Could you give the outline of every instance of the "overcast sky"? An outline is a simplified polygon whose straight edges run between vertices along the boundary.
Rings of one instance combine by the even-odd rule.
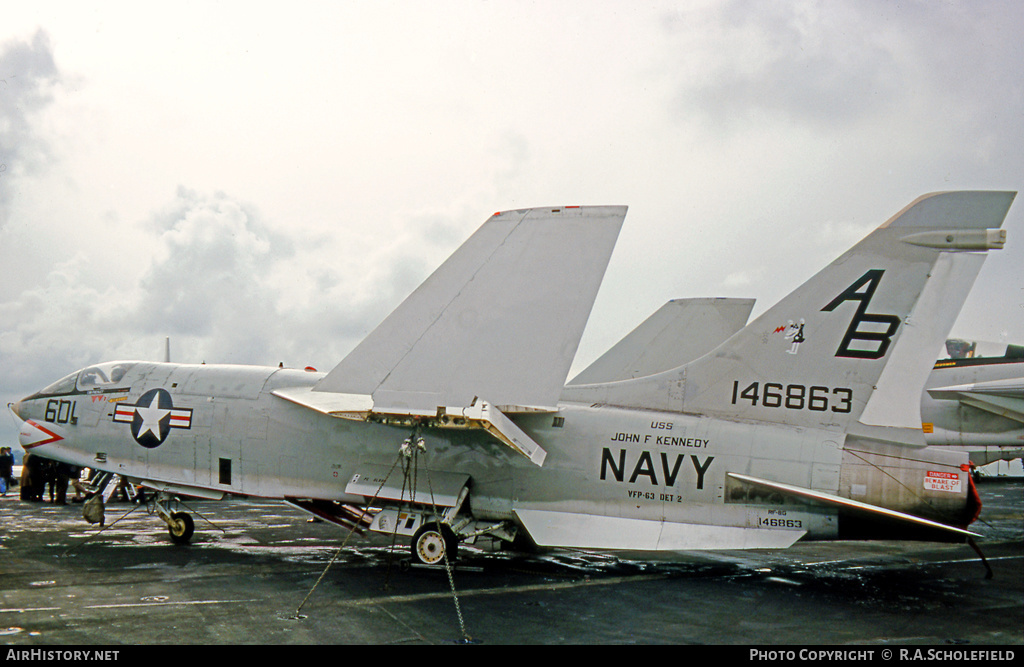
[[[1019,190],[1024,183],[1024,2],[848,2],[433,2],[7,3],[0,33],[0,394],[5,405],[89,363],[126,358],[161,359],[164,337],[171,336],[174,361],[309,365],[328,371],[494,211],[529,206],[625,203],[631,207],[573,370],[580,370],[669,298],[714,296],[755,297],[760,313],[922,193],[954,189]],[[1009,210],[1007,248],[991,255],[952,334],[975,339],[1024,342],[1024,203],[1021,199]],[[16,443],[14,418],[0,417],[2,443]]]

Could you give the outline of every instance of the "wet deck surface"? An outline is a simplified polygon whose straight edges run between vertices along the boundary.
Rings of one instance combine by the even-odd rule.
[[[307,523],[307,515],[278,503],[233,501],[188,503],[217,527],[198,517],[192,546],[172,546],[162,523],[141,508],[114,522],[132,507],[124,503],[109,504],[105,531],[82,520],[81,505],[29,504],[9,495],[0,501],[0,634],[8,645],[223,644],[445,644],[470,638],[480,644],[552,644],[569,643],[977,645],[1024,643],[1024,479],[984,481],[979,487],[986,508],[974,528],[987,537],[979,543],[995,574],[988,580],[977,554],[966,545],[898,542],[801,544],[781,552],[711,552],[673,563],[633,561],[580,552],[525,556],[463,547],[453,576],[457,606],[445,570],[404,566],[406,546],[392,552],[388,537],[356,537],[339,553],[346,532],[326,523]]]

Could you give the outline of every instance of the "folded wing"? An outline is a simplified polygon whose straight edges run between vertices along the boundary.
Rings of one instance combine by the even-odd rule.
[[[439,406],[469,406],[478,398],[503,407],[555,408],[626,212],[625,206],[596,207],[536,208],[495,214],[315,387],[315,391],[370,395],[376,408],[407,408],[432,411]]]

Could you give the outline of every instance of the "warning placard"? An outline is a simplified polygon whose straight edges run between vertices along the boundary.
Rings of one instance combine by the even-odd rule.
[[[924,489],[929,490],[956,493],[961,491],[961,483],[960,476],[956,473],[933,471],[927,471],[924,480]]]

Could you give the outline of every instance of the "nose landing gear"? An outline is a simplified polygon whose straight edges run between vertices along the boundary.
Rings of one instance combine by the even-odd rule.
[[[194,532],[194,522],[192,518],[188,513],[182,512],[175,512],[170,515],[170,521],[161,515],[168,524],[168,528],[171,539],[176,544],[188,544]]]
[[[175,544],[182,545],[189,543],[194,533],[194,522],[191,515],[185,512],[170,510],[170,505],[174,498],[165,492],[160,492],[154,503],[156,514],[167,524],[170,537]]]

